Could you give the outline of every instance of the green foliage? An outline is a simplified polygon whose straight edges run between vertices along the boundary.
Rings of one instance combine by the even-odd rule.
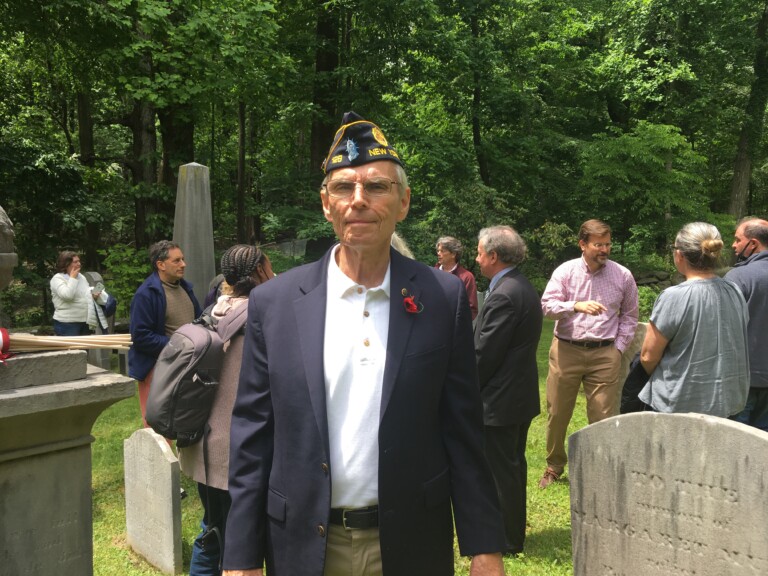
[[[708,214],[706,197],[703,193],[701,174],[705,159],[695,152],[676,127],[640,121],[629,132],[600,135],[583,147],[583,176],[580,182],[580,190],[584,197],[585,215],[594,214],[611,223],[615,242],[623,244],[629,238],[632,228],[638,226],[653,227],[656,231],[656,238],[663,239],[682,224]]]
[[[648,286],[638,286],[639,313],[638,322],[648,322],[655,302],[661,290]]]
[[[99,252],[104,258],[104,264],[106,271],[104,275],[106,291],[117,298],[118,302],[117,317],[128,318],[130,303],[134,294],[145,278],[150,274],[151,270],[146,250],[137,250],[131,246],[123,244],[117,244]]]

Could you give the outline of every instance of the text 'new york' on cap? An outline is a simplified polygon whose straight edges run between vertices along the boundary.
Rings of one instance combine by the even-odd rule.
[[[344,113],[341,126],[337,131],[327,156],[323,164],[323,170],[326,174],[336,169],[356,166],[376,161],[386,160],[391,161],[403,166],[400,156],[389,144],[381,129],[372,122],[365,120],[353,111]]]

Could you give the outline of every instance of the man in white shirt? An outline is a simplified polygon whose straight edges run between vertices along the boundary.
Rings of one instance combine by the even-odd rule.
[[[472,556],[471,576],[503,575],[504,533],[493,480],[482,450],[482,412],[473,353],[471,317],[464,285],[456,278],[408,259],[389,248],[393,231],[409,210],[410,190],[400,158],[377,126],[349,111],[338,130],[325,163],[326,176],[321,193],[324,215],[332,224],[339,241],[321,261],[291,270],[251,292],[240,382],[232,420],[229,490],[233,501],[227,523],[224,562],[225,576],[261,576],[264,564],[269,575],[335,576],[345,574],[400,576],[453,575],[453,527],[455,522],[461,554]]]

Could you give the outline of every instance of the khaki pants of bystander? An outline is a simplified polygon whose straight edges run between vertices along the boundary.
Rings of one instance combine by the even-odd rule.
[[[582,382],[587,403],[587,417],[590,424],[619,414],[620,389],[618,379],[621,363],[621,354],[615,346],[611,345],[598,348],[583,348],[554,338],[549,353],[549,371],[546,384],[547,409],[548,415],[546,434],[547,456],[547,466],[559,475],[563,472],[568,459],[564,445],[568,426],[572,417],[579,390]]]

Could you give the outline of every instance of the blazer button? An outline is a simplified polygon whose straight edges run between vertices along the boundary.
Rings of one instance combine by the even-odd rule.
[[[323,471],[326,475],[329,473],[329,468],[327,464],[328,463],[323,463],[322,462],[321,467]]]
[[[321,524],[317,526],[317,532],[320,537],[325,537],[325,529],[323,525]]]

